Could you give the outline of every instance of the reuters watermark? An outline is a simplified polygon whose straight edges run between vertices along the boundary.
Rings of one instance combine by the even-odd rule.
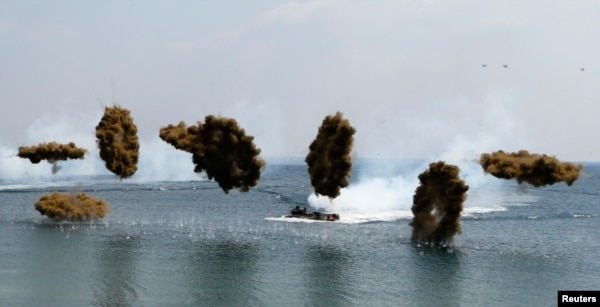
[[[600,303],[600,291],[572,291],[558,291],[557,300],[559,307],[564,306],[598,306]]]

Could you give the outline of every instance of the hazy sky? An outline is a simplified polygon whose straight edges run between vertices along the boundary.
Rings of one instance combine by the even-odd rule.
[[[564,161],[600,160],[600,84],[600,1],[458,1],[438,0],[349,1],[339,0],[309,1],[9,1],[0,1],[0,147],[9,148],[55,140],[83,142],[82,146],[94,148],[94,128],[102,116],[103,106],[116,103],[132,111],[142,142],[162,142],[158,137],[159,127],[184,121],[192,125],[210,113],[235,118],[262,150],[262,156],[304,156],[324,117],[340,110],[356,129],[354,156],[429,158],[447,154],[476,159],[480,153],[498,150],[513,151],[521,149],[553,155]],[[156,145],[140,149],[148,154]]]

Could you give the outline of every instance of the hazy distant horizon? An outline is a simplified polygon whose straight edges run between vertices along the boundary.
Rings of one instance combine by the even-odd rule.
[[[85,148],[95,147],[94,127],[101,118],[104,106],[119,105],[130,110],[141,141],[157,143],[159,127],[184,121],[192,125],[211,114],[234,118],[252,136],[265,157],[303,157],[323,118],[340,110],[356,129],[354,157],[422,158],[451,157],[467,159],[485,152],[522,150],[554,156],[563,161],[600,161],[600,143],[593,141],[600,127],[596,117],[600,92],[598,84],[600,40],[594,30],[600,28],[600,20],[593,14],[600,9],[600,3],[589,1],[568,2],[518,1],[368,1],[325,0],[321,1],[200,2],[188,1],[70,2],[3,1],[0,5],[0,102],[4,108],[0,115],[0,145],[5,151],[49,141],[74,142]]]

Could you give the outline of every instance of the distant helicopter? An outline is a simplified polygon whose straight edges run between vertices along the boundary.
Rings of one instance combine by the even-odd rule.
[[[483,63],[485,64],[481,64],[482,69],[483,68],[486,68],[487,66],[487,64]],[[508,64],[503,64],[502,67],[504,68],[508,68]],[[581,66],[580,71],[584,72],[586,70],[584,69],[586,68],[582,67]]]
[[[485,68],[487,67],[487,64],[482,64],[482,67]],[[508,65],[506,64],[503,65],[504,68],[508,68]]]

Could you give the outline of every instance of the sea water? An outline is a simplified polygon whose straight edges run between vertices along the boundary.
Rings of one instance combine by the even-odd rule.
[[[384,172],[374,172],[372,163],[356,163],[346,203],[321,207],[309,200],[312,190],[305,164],[297,161],[281,161],[267,165],[258,186],[246,193],[234,191],[225,194],[215,182],[200,178],[183,181],[119,180],[107,175],[71,176],[61,177],[61,173],[45,178],[29,177],[0,181],[0,306],[104,306],[121,305],[144,306],[526,306],[555,306],[558,290],[600,290],[600,164],[585,163],[583,176],[570,187],[563,183],[537,188],[470,172],[463,178],[470,187],[462,218],[462,233],[456,235],[453,245],[441,248],[411,242],[411,194],[417,186],[416,174],[425,170],[420,162],[402,160]],[[33,204],[42,196],[53,192],[82,193],[105,201],[112,210],[104,219],[87,222],[55,222],[39,214]],[[309,211],[337,208],[342,219],[334,223],[284,218],[294,206],[307,206]]]

